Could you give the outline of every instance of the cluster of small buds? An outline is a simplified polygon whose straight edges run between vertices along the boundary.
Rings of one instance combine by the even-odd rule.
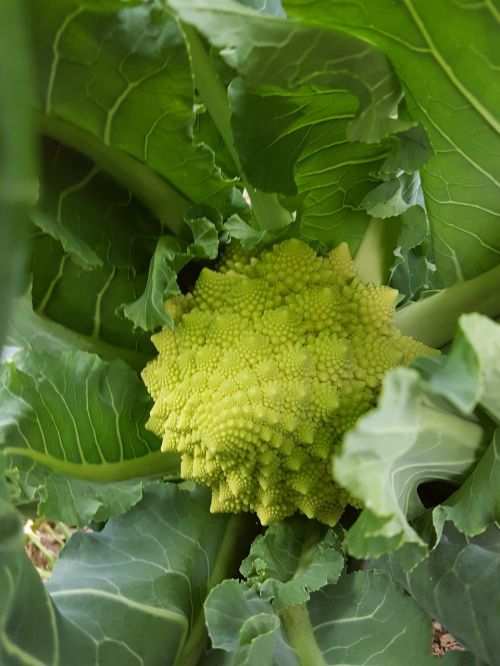
[[[234,512],[255,511],[263,525],[277,521],[298,511],[333,526],[347,504],[354,501],[331,478],[331,457],[345,433],[376,401],[382,378],[391,367],[409,363],[416,355],[428,351],[422,344],[401,335],[392,324],[397,293],[390,288],[363,284],[358,278],[345,243],[323,258],[300,240],[288,240],[253,257],[234,244],[216,271],[203,268],[192,294],[178,297],[165,305],[176,321],[173,331],[167,328],[152,337],[160,355],[145,368],[142,376],[155,402],[148,426],[162,438],[164,451],[178,451],[181,456],[181,475],[212,487],[212,511]]]

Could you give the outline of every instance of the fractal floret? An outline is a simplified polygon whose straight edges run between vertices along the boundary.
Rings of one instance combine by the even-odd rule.
[[[256,256],[244,254],[238,246],[230,250],[216,272],[204,267],[192,293],[167,301],[166,307],[176,322],[173,330],[167,328],[152,337],[160,355],[145,368],[142,376],[155,403],[147,426],[162,438],[162,450],[181,453],[181,475],[212,488],[212,512],[256,512],[263,525],[275,522],[298,511],[333,526],[350,500],[348,494],[332,481],[331,458],[344,433],[374,404],[384,375],[392,367],[410,362],[418,354],[429,350],[423,345],[399,333],[392,324],[397,292],[390,288],[364,284],[359,279],[345,243],[323,258],[300,240],[287,240]]]

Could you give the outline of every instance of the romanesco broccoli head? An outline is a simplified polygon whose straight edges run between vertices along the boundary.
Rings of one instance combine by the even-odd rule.
[[[364,284],[359,280],[345,243],[323,258],[300,240],[287,240],[255,256],[244,254],[238,247],[231,249],[217,271],[203,269],[192,293],[172,299],[165,305],[176,321],[173,331],[167,328],[152,337],[160,355],[145,368],[142,376],[155,402],[148,426],[163,439],[162,450],[181,453],[181,476],[208,485],[212,490],[212,512],[255,511],[263,525],[279,520],[298,511],[333,526],[350,499],[346,492],[332,481],[330,458],[345,432],[374,404],[384,374],[392,367],[410,362],[417,354],[428,351],[425,346],[400,334],[392,323],[397,292],[389,288]]]

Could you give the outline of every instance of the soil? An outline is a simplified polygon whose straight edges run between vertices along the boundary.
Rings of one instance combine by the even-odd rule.
[[[27,520],[24,525],[25,543],[25,549],[29,557],[41,576],[43,580],[47,580],[50,575],[53,565],[66,541],[68,536],[76,531],[74,528],[64,526],[64,530],[60,523]]]
[[[433,638],[432,651],[435,656],[443,656],[445,652],[455,650],[463,651],[463,648],[445,628],[437,621],[433,620],[434,635]]]

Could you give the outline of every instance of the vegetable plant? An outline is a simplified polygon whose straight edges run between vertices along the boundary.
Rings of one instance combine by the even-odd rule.
[[[7,666],[167,665],[431,665],[432,618],[447,628],[465,649],[442,656],[444,664],[494,665],[499,651],[500,507],[500,231],[498,225],[498,11],[492,2],[269,0],[6,0],[0,9],[0,272],[0,343],[5,345],[0,375],[0,661]],[[54,520],[76,527],[44,584],[23,549],[22,518]]]

